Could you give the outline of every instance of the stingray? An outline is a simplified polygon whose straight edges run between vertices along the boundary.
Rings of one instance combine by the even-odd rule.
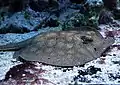
[[[19,49],[15,52],[14,57],[15,58],[16,58],[20,57],[25,60],[30,61],[36,61],[47,64],[58,66],[75,66],[82,65],[88,62],[100,57],[101,55],[105,50],[107,48],[114,43],[114,39],[110,37],[106,38],[102,38],[104,37],[96,30],[91,29],[93,28],[88,27],[84,27],[77,30],[57,31],[55,31],[42,33],[29,39],[22,42],[12,44],[1,46],[0,45],[0,50],[12,50]]]

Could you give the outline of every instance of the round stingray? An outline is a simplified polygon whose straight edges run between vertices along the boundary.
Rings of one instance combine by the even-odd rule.
[[[60,31],[58,32],[54,32],[44,33],[37,36],[32,40],[31,44],[23,48],[18,51],[15,52],[14,57],[21,57],[26,60],[31,61],[36,61],[52,65],[59,66],[73,66],[85,64],[87,62],[97,58],[100,57],[101,53],[109,46],[113,43],[113,39],[105,39],[101,36],[99,32],[93,31]]]

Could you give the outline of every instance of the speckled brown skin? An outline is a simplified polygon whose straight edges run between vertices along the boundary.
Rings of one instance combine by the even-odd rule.
[[[16,52],[15,51],[14,57],[20,57],[26,60],[31,61],[38,61],[44,63],[53,65],[58,66],[73,66],[85,64],[87,62],[97,58],[100,57],[101,53],[109,46],[115,41],[111,38],[107,39],[104,39],[101,35],[94,31],[60,31],[58,32],[51,32],[42,34],[37,36],[32,39],[31,44],[23,48]]]
[[[59,66],[73,66],[85,64],[87,62],[97,58],[103,53],[105,49],[111,45],[114,41],[114,40],[115,39],[111,38],[104,39],[100,33],[96,30],[94,28],[88,27],[83,27],[79,28],[76,28],[70,31],[70,30],[65,31],[51,32],[42,33],[33,37],[22,42],[17,43],[13,43],[5,45],[0,46],[0,51],[19,50],[15,52],[14,56],[15,58],[20,57],[26,60],[31,61],[37,61],[48,64]]]

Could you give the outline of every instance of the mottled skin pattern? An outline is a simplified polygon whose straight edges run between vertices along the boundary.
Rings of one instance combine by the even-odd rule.
[[[44,33],[39,35],[35,37],[31,40],[31,44],[23,48],[16,52],[15,51],[14,57],[21,57],[26,60],[31,61],[37,61],[48,64],[59,66],[73,66],[85,64],[87,62],[97,58],[100,57],[101,53],[109,46],[115,41],[111,38],[105,39],[101,36],[99,32],[91,31],[60,31],[58,32],[54,32]]]

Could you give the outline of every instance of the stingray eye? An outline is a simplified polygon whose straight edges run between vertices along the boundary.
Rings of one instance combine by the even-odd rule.
[[[81,36],[81,38],[83,42],[83,44],[88,44],[94,41],[93,40],[90,36]]]
[[[50,59],[50,57],[47,58]]]
[[[98,49],[94,48],[95,51]]]

